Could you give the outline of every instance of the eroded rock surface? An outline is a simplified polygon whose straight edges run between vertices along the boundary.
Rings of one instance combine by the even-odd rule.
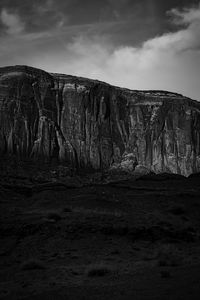
[[[200,171],[200,103],[178,94],[161,91],[136,91],[115,87],[99,81],[59,74],[50,74],[38,69],[24,66],[15,66],[0,68],[0,156],[10,153],[15,154],[22,158],[26,157],[35,159],[63,161],[74,167],[101,169],[114,168],[132,171],[142,168],[148,169],[157,173],[162,172],[171,172],[186,175]]]

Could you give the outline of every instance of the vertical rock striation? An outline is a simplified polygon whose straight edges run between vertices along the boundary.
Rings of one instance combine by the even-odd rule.
[[[0,152],[1,156],[11,152],[22,158],[26,157],[35,159],[50,160],[54,159],[65,162],[75,167],[100,169],[119,168],[132,171],[139,166],[143,166],[157,173],[162,172],[171,172],[186,175],[200,171],[200,103],[178,94],[161,91],[133,91],[112,86],[98,81],[61,74],[50,74],[38,69],[24,66],[0,68]]]

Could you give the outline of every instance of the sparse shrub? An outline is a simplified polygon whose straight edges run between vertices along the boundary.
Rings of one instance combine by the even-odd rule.
[[[178,251],[174,246],[169,244],[164,244],[166,245],[162,245],[158,252],[157,259],[158,257],[158,264],[161,266],[178,266],[182,264],[183,259],[181,255]]]
[[[108,225],[101,228],[101,232],[105,235],[113,235],[126,236],[128,234],[129,230],[128,226],[124,225],[120,226]]]
[[[68,207],[65,207],[63,210],[63,212],[72,212],[72,208]]]
[[[49,214],[48,212],[47,219],[56,221],[56,222],[61,220],[62,219],[61,215],[57,212],[50,212]]]
[[[162,269],[161,273],[160,273],[162,278],[170,278],[171,277],[171,273],[169,271],[163,270]]]
[[[40,261],[35,259],[31,259],[31,260],[26,261],[21,265],[21,269],[24,270],[37,270],[41,269],[39,270],[45,269],[45,268],[44,264]]]
[[[96,264],[98,265],[90,265],[87,270],[87,272],[86,272],[88,277],[100,277],[104,276],[112,271],[105,265],[101,264]]]
[[[110,252],[110,254],[115,255],[119,255],[120,253],[121,252],[117,249],[113,250]]]
[[[169,208],[169,212],[175,215],[181,215],[185,214],[185,208],[181,206],[176,206],[172,207],[170,210]]]
[[[189,199],[192,198],[198,197],[199,199],[199,194],[195,192],[191,192],[193,191],[189,192],[180,192],[176,194],[176,196],[182,198],[182,199],[185,198],[187,199],[188,197]]]

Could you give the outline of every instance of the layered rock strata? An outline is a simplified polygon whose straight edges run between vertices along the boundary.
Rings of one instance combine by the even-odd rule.
[[[41,159],[45,161],[56,160],[77,168],[90,168],[101,170],[112,168],[119,168],[132,171],[136,168],[144,167],[157,173],[164,172],[171,172],[186,175],[200,171],[200,103],[178,94],[164,91],[138,91],[115,87],[99,81],[60,74],[51,74],[35,68],[24,66],[16,66],[0,68],[0,155],[14,154],[22,158]]]

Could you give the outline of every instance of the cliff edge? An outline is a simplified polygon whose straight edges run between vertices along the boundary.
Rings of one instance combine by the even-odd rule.
[[[110,169],[119,169],[132,171],[142,167],[157,173],[164,172],[169,172],[181,174],[187,176],[192,173],[200,172],[200,103],[178,94],[164,91],[139,91],[116,87],[102,82],[68,75],[47,73],[41,70],[26,66],[0,67],[0,155],[14,154],[22,158],[41,159],[47,161],[55,160],[68,163],[71,167],[82,168],[91,168],[99,170]]]

